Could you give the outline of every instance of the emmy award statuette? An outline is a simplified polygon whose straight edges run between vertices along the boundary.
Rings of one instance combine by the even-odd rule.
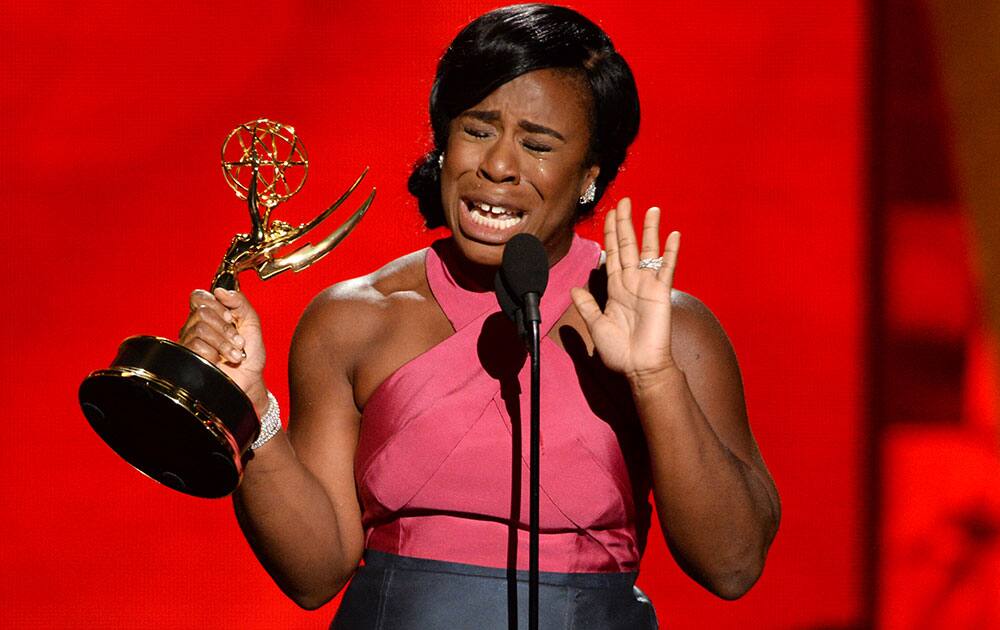
[[[261,428],[250,399],[229,377],[210,362],[173,341],[153,336],[134,336],[123,341],[110,368],[93,371],[80,385],[79,398],[84,414],[95,431],[117,453],[140,472],[180,492],[207,498],[223,497],[233,492],[241,480],[243,467],[252,455],[250,447]],[[222,167],[226,179],[239,198],[247,201],[251,225],[250,232],[235,235],[216,273],[211,288],[238,289],[238,273],[253,268],[263,280],[287,270],[301,271],[327,254],[349,234],[373,202],[375,189],[343,224],[318,243],[308,243],[281,257],[277,250],[289,247],[331,215],[353,192],[365,176],[367,169],[338,200],[315,218],[296,227],[271,218],[272,210],[301,190],[309,167],[305,149],[292,128],[264,118],[238,126],[227,136],[222,148]]]

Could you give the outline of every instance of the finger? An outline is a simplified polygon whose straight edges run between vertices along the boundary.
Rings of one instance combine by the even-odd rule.
[[[582,288],[576,287],[571,289],[571,297],[578,311],[588,327],[592,329],[593,325],[603,314],[596,300],[590,292]]]
[[[626,197],[620,201],[617,208],[615,225],[618,244],[618,253],[621,269],[636,268],[639,258],[636,237],[631,215],[631,200]]]
[[[657,279],[665,284],[669,287],[672,287],[673,279],[680,247],[681,235],[679,231],[672,231],[667,238],[662,259],[662,265],[657,273]]]
[[[197,352],[207,359],[213,361],[221,359],[234,364],[238,364],[245,358],[244,354],[219,327],[205,320],[200,320],[185,328],[180,340],[181,344]]]
[[[620,271],[620,263],[618,251],[618,245],[616,229],[616,212],[613,208],[607,214],[605,218],[604,235],[606,258],[605,264],[607,272],[609,276]]]
[[[216,288],[213,293],[214,297],[225,307],[231,312],[234,322],[238,324],[248,320],[256,320],[257,314],[244,294],[238,291],[232,291],[220,288]]]
[[[216,349],[206,342],[200,339],[195,338],[186,342],[182,341],[182,345],[211,363],[215,364],[220,362],[223,358]]]
[[[659,242],[660,207],[651,207],[647,211],[644,217],[642,235],[642,247],[640,257],[642,259],[656,258],[660,255]]]
[[[192,311],[196,311],[200,309],[210,309],[217,313],[221,318],[228,322],[232,322],[233,318],[232,314],[228,313],[228,309],[215,298],[213,294],[201,289],[192,292],[189,298],[189,306]]]
[[[189,328],[200,322],[204,322],[222,332],[226,339],[236,347],[242,349],[245,344],[245,339],[239,334],[235,325],[231,323],[232,315],[225,319],[224,315],[229,314],[228,310],[224,309],[222,317],[216,310],[206,307],[204,308],[199,308],[190,315],[179,335],[181,337],[185,336],[185,331]]]
[[[205,356],[211,360],[217,360],[221,359],[237,365],[245,359],[245,353],[229,337],[216,327],[204,321],[200,321],[186,329],[179,342],[186,347],[192,348],[207,346],[209,350]]]

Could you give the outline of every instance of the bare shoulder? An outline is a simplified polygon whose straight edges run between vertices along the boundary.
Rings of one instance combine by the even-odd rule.
[[[671,346],[675,361],[686,372],[710,369],[721,371],[731,377],[739,378],[736,356],[729,338],[717,317],[700,299],[686,292],[674,289],[671,295],[672,314],[671,319],[672,325]]]
[[[721,324],[713,312],[700,299],[689,293],[676,289],[671,290],[672,324],[688,334],[711,335],[726,335]]]
[[[423,268],[426,248],[398,258],[370,274],[337,283],[321,291],[306,308],[296,329],[293,344],[293,354],[298,349],[314,356],[325,356],[339,363],[346,360],[350,363],[362,351],[382,336],[392,323],[394,312],[401,304],[422,299],[426,292],[426,280]]]

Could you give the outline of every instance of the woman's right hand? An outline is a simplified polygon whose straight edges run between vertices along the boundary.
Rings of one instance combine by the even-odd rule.
[[[263,369],[265,362],[265,352],[258,315],[244,295],[239,292],[216,288],[213,294],[201,289],[193,291],[190,297],[190,315],[180,331],[179,338],[181,344],[214,364],[236,382],[250,398],[259,416],[269,405],[263,378]]]

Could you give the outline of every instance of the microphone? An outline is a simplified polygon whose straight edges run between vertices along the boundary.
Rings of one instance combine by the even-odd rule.
[[[502,311],[515,325],[521,337],[525,337],[525,328],[523,318],[523,312],[516,301],[511,295],[510,291],[504,282],[502,275],[498,269],[494,279],[494,291],[496,295],[498,303]]]
[[[513,301],[517,308],[522,310],[525,323],[531,322],[540,323],[541,319],[539,303],[547,285],[549,272],[548,257],[540,241],[530,234],[522,233],[514,236],[506,244],[502,258],[501,266],[494,286],[507,290],[507,296],[501,296],[498,289],[498,300],[505,312],[509,314],[501,299],[509,299]]]

